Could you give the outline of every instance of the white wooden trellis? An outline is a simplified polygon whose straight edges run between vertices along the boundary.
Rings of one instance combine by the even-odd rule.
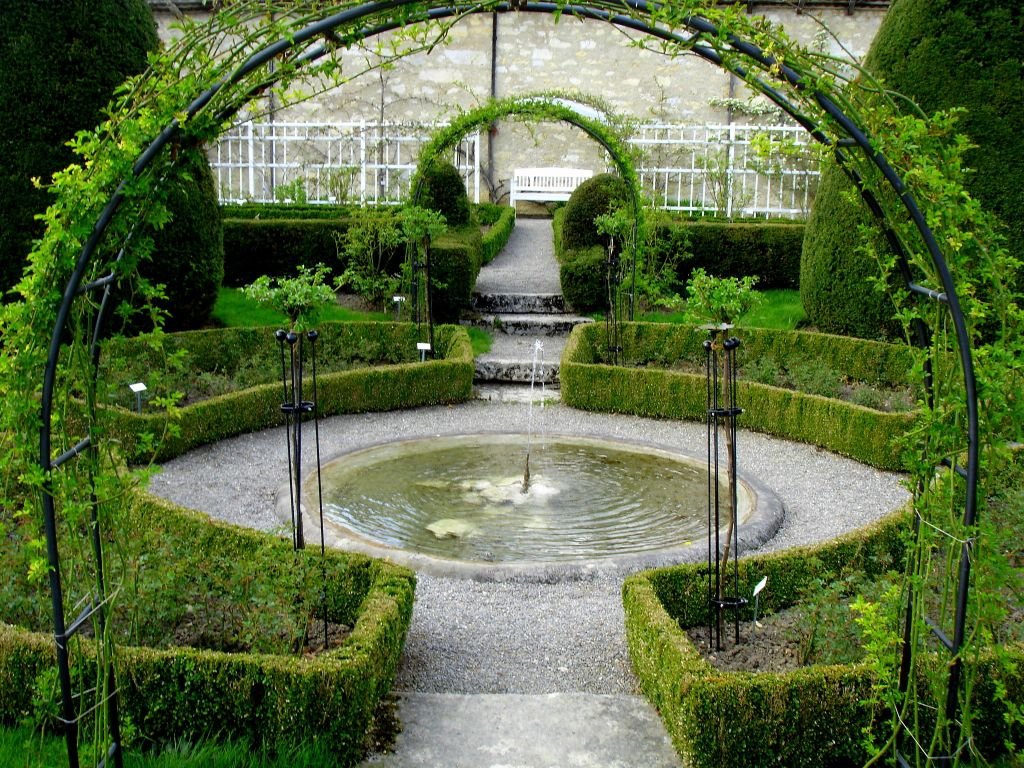
[[[303,199],[310,203],[351,202],[391,205],[405,200],[420,149],[439,127],[435,125],[356,121],[332,123],[241,123],[223,134],[209,152],[222,202],[266,202]],[[643,123],[628,141],[641,151],[637,169],[643,192],[655,207],[696,215],[803,218],[809,212],[818,180],[817,164],[802,127],[791,125],[699,125]],[[480,202],[480,131],[468,135],[457,145],[455,161],[475,202]],[[759,157],[753,146],[760,135],[774,151]],[[790,148],[789,152],[777,151],[782,144]]]
[[[439,126],[364,121],[330,123],[243,122],[223,133],[209,151],[221,202],[248,202],[303,201],[311,203],[354,202],[374,204],[397,204],[407,198],[419,151]],[[455,150],[455,161],[475,202],[480,202],[480,135],[478,131],[464,137]]]
[[[637,170],[643,192],[655,207],[698,215],[715,215],[731,217],[805,217],[810,210],[819,175],[816,159],[802,127],[791,125],[720,125],[642,124],[629,142],[641,150]],[[754,145],[758,136],[766,137],[765,145],[772,149],[765,157],[758,156]],[[784,144],[789,152],[779,151]]]

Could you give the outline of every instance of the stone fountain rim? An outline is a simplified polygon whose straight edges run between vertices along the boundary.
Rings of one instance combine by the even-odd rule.
[[[537,560],[495,563],[441,558],[386,545],[353,532],[343,535],[341,526],[333,526],[329,530],[325,528],[325,544],[334,549],[368,555],[433,576],[467,578],[482,581],[507,581],[552,582],[584,579],[613,574],[624,574],[682,563],[706,562],[708,550],[704,538],[681,546],[569,561]],[[765,483],[743,471],[737,474],[751,500],[751,513],[739,525],[739,554],[742,555],[763,545],[776,535],[783,522],[785,511],[782,501]],[[624,450],[655,450],[672,458],[707,466],[707,456],[651,441],[641,441],[582,433],[545,432],[542,439],[609,444]],[[523,431],[495,430],[476,430],[471,432],[449,433],[370,442],[322,458],[322,465],[386,446],[419,443],[430,440],[480,437],[525,436]],[[284,484],[277,493],[275,507],[279,520],[290,525],[289,484]],[[320,526],[316,511],[303,506],[304,525],[308,542],[319,541]],[[314,470],[306,474],[304,485],[317,476]]]

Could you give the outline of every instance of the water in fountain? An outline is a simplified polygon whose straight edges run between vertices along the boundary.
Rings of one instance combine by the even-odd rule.
[[[512,474],[532,438],[522,433],[439,437],[391,443],[347,455],[324,466],[325,517],[341,541],[362,542],[447,559],[500,562],[572,561],[678,548],[706,537],[706,467],[701,461],[652,448],[589,438],[545,436],[543,462],[534,468],[528,493],[522,493],[522,476]],[[742,493],[740,521],[753,511],[753,495]]]

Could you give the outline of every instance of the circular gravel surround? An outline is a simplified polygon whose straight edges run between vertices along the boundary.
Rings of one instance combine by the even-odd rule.
[[[903,504],[909,497],[898,474],[880,471],[810,446],[740,430],[737,446],[739,472],[757,499],[757,512],[741,529],[740,551],[745,554],[819,542],[870,523]],[[287,503],[287,453],[283,428],[244,435],[195,450],[165,464],[149,484],[154,494],[226,521],[258,529],[286,533],[289,514]],[[474,401],[458,405],[333,417],[320,422],[320,456],[323,461],[367,447],[395,441],[471,433],[522,432],[529,418],[529,404]],[[555,580],[626,572],[673,563],[698,561],[707,556],[702,542],[680,548],[586,562],[499,564],[439,560],[397,550],[337,539],[331,545],[359,549],[437,576],[467,577],[482,580]],[[701,459],[706,456],[706,426],[699,424],[578,411],[559,404],[534,405],[533,422],[547,433],[590,437],[652,448]],[[304,467],[315,467],[314,430],[304,430]],[[319,542],[319,523],[306,517],[306,542]]]

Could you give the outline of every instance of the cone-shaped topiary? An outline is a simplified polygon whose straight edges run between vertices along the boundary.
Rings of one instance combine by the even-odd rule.
[[[459,228],[470,222],[470,207],[464,182],[457,168],[451,163],[435,160],[423,170],[422,183],[417,203],[420,207],[436,211],[442,214],[450,228]]]
[[[165,329],[173,331],[196,329],[206,324],[212,312],[224,274],[224,253],[223,230],[215,181],[207,159],[201,147],[185,150],[176,168],[167,202],[172,218],[166,226],[153,234],[154,250],[152,259],[140,265],[140,273],[151,282],[166,285],[167,300],[160,303],[166,311]]]
[[[606,245],[606,238],[599,233],[594,220],[630,199],[629,187],[618,175],[604,173],[591,177],[580,184],[575,190],[566,204],[562,232],[562,248],[567,251],[585,249],[598,244]]]
[[[43,231],[34,217],[50,203],[45,190],[34,188],[33,177],[45,183],[52,174],[75,161],[67,143],[77,131],[93,127],[100,121],[102,108],[109,102],[114,88],[129,76],[145,70],[148,51],[156,49],[158,41],[155,23],[146,0],[3,0],[3,32],[0,36],[0,292],[6,292],[21,276],[31,244]]]
[[[1024,205],[1020,190],[1024,179],[1024,67],[1024,17],[1019,0],[896,0],[886,15],[864,63],[867,70],[883,79],[888,87],[909,96],[928,113],[953,107],[965,107],[959,126],[977,146],[966,155],[973,172],[967,180],[968,191],[1002,219],[1008,230],[1008,246],[1024,259]],[[891,302],[865,284],[864,276],[877,274],[877,266],[855,251],[857,225],[870,219],[863,208],[844,199],[852,186],[838,170],[829,168],[823,176],[805,238],[800,277],[801,295],[809,321],[824,331],[871,337],[893,330]]]

